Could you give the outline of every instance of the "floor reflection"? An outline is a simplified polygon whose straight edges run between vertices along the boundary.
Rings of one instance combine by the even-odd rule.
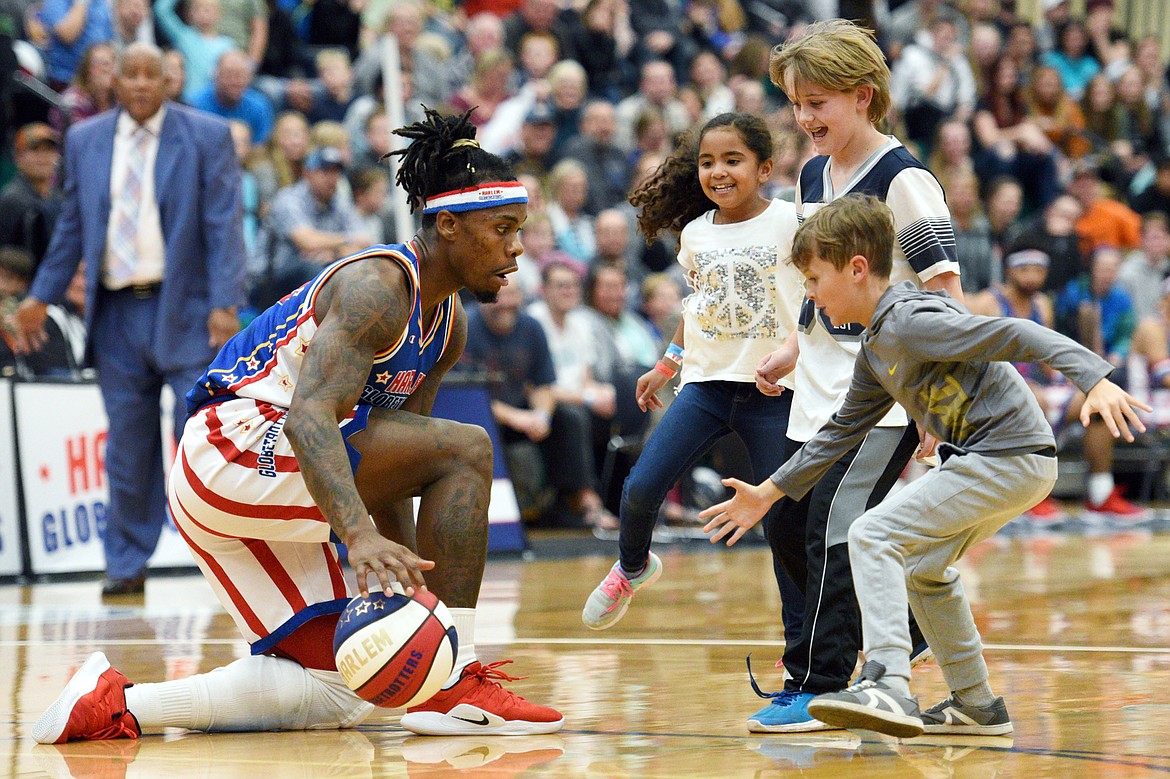
[[[750,653],[762,689],[778,689],[782,683],[780,611],[767,552],[759,547],[729,552],[696,545],[662,548],[663,580],[643,593],[618,628],[596,634],[580,624],[580,605],[613,561],[598,555],[532,562],[496,561],[489,563],[475,639],[482,661],[515,659],[516,692],[563,710],[566,731],[552,736],[483,739],[414,737],[397,726],[400,712],[386,711],[357,730],[337,732],[230,734],[172,733],[145,739],[35,747],[26,730],[89,653],[101,648],[132,681],[177,679],[230,663],[248,650],[200,576],[152,578],[144,598],[103,604],[95,580],[0,588],[0,702],[0,757],[18,777],[209,777],[430,777],[458,775],[501,777],[805,776],[818,777],[1128,777],[1170,773],[1170,707],[1158,694],[1170,684],[1170,534],[1131,530],[1089,536],[1024,532],[996,537],[972,550],[960,567],[985,643],[993,686],[1006,697],[1017,730],[1013,738],[927,737],[903,741],[847,731],[758,736],[746,733],[745,719],[762,705],[748,684],[744,658]],[[927,707],[948,694],[937,666],[916,669],[912,687]]]

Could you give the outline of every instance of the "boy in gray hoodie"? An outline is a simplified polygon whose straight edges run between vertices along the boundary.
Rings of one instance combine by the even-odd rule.
[[[1063,373],[1087,395],[1080,417],[1084,425],[1098,412],[1113,436],[1133,440],[1131,429],[1145,430],[1134,408],[1151,410],[1107,379],[1114,366],[1073,341],[1028,320],[974,316],[945,293],[920,290],[909,283],[889,285],[894,224],[888,207],[870,195],[849,195],[819,209],[796,231],[791,260],[805,276],[807,294],[836,326],[854,321],[866,325],[850,388],[838,413],[782,467],[759,486],[727,478],[736,496],[701,513],[714,542],[736,543],[781,496],[802,497],[836,460],[859,443],[895,402],[939,441],[942,464],[866,512],[851,527],[848,536],[850,562],[861,612],[865,661],[857,682],[842,692],[819,695],[807,704],[810,715],[833,726],[868,729],[903,738],[923,734],[1007,735],[1013,728],[1002,698],[991,692],[980,639],[954,563],[964,552],[1049,494],[1057,475],[1054,436],[1033,395],[1011,362],[1041,362]],[[911,644],[905,616],[908,601],[953,694],[923,713],[909,690]]]

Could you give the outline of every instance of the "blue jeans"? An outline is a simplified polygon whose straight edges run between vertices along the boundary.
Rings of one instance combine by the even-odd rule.
[[[786,434],[792,395],[788,391],[777,397],[764,396],[751,382],[708,381],[685,384],[654,429],[624,484],[620,508],[620,561],[626,571],[638,571],[648,560],[653,530],[661,505],[670,489],[720,438],[729,433],[736,433],[747,447],[753,472],[752,479],[757,483],[773,474],[786,460]],[[774,558],[774,573],[780,590],[786,640],[793,641],[799,636],[803,617],[803,594],[785,571],[781,561]],[[764,527],[776,529],[773,547],[783,546],[786,552],[803,558],[805,551],[805,527],[781,527],[782,522],[766,521]],[[768,519],[779,511],[775,505]]]

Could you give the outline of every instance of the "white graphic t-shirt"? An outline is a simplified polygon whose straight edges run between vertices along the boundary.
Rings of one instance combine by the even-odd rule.
[[[681,233],[678,260],[685,269],[693,291],[684,301],[685,341],[686,357],[682,366],[681,383],[716,380],[754,382],[756,366],[761,358],[776,348],[794,331],[803,294],[802,275],[787,262],[797,224],[795,205],[775,199],[759,216],[734,224],[714,224],[714,209],[691,221]],[[787,376],[781,383],[792,389],[792,379]]]

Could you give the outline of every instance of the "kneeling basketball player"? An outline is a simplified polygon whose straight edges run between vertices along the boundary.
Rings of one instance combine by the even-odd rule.
[[[189,417],[169,481],[169,503],[176,524],[219,599],[251,646],[251,656],[205,674],[163,683],[131,685],[99,652],[91,656],[32,729],[38,743],[139,736],[168,726],[218,732],[354,727],[375,709],[347,688],[336,669],[331,643],[338,615],[357,591],[367,595],[371,573],[385,591],[396,581],[408,592],[428,586],[450,608],[460,640],[455,670],[440,693],[403,715],[402,726],[421,735],[539,734],[560,730],[564,720],[556,710],[531,703],[502,687],[504,662],[478,663],[473,642],[476,605],[486,557],[492,446],[483,428],[428,417],[440,380],[460,356],[466,340],[466,317],[456,293],[465,287],[483,301],[493,300],[523,251],[518,232],[527,215],[527,194],[501,159],[478,148],[468,116],[444,117],[429,111],[426,120],[395,131],[413,142],[401,154],[398,182],[423,212],[421,231],[408,243],[374,247],[336,261],[262,314],[226,345],[187,397]],[[344,542],[357,584],[345,579],[335,542]],[[416,525],[411,500],[421,496]]]

